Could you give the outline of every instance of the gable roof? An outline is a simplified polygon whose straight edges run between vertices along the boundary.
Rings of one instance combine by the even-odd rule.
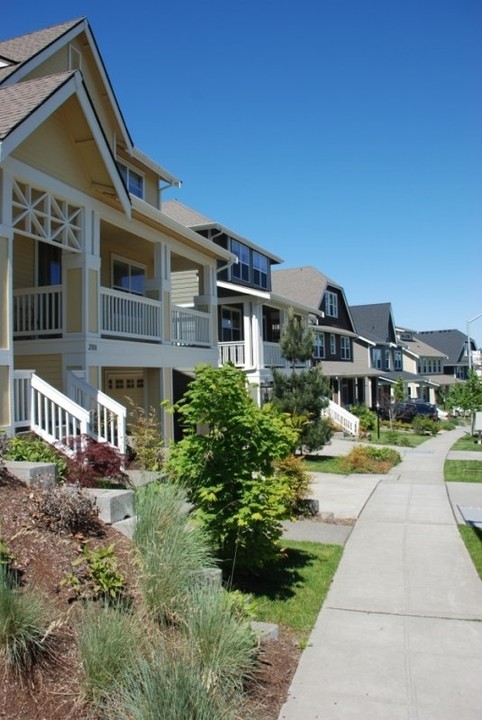
[[[0,57],[11,64],[0,69],[0,85],[6,85],[22,81],[25,76],[64,45],[82,33],[84,33],[110,103],[114,115],[128,151],[132,152],[133,142],[127,127],[95,39],[86,18],[82,17],[11,39],[0,42]]]
[[[185,205],[177,199],[163,201],[161,208],[163,213],[185,226],[199,232],[203,230],[216,229],[230,237],[235,239],[264,255],[273,263],[281,263],[282,259],[237,233],[223,224],[213,220],[193,209]]]
[[[84,18],[78,18],[73,20],[14,38],[0,41],[0,58],[10,63],[4,67],[0,67],[0,84],[2,84],[25,63],[34,58],[67,32],[76,26],[84,22]]]
[[[447,356],[441,351],[426,343],[415,335],[412,340],[406,341],[404,340],[400,342],[404,348],[417,357],[447,358]]]
[[[32,113],[73,76],[74,72],[64,72],[4,87],[0,87],[0,140],[4,140],[15,128],[29,117]]]
[[[416,337],[435,348],[441,351],[448,359],[447,365],[454,365],[459,364],[464,365],[468,363],[468,359],[465,353],[467,340],[467,336],[459,330],[453,329],[445,330],[417,331]]]
[[[282,296],[303,304],[307,306],[319,309],[325,292],[328,285],[341,289],[339,285],[312,266],[304,266],[300,267],[287,269],[277,269],[272,272],[272,285],[273,291]]]
[[[391,303],[376,303],[372,304],[350,306],[350,310],[358,333],[365,338],[377,343],[396,343],[395,325],[394,327]]]

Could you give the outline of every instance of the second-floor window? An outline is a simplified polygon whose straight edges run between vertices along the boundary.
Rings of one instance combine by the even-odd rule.
[[[351,360],[350,339],[347,337],[341,337],[340,340],[340,345],[341,359],[344,360]]]
[[[385,362],[384,369],[386,370],[390,370],[390,351],[391,350],[387,349],[385,351]]]
[[[145,281],[145,266],[123,258],[114,257],[112,260],[112,284],[114,289],[138,295],[144,295]]]
[[[402,351],[400,350],[395,350],[394,353],[394,370],[402,370],[403,366],[402,357]]]
[[[266,289],[268,288],[268,261],[267,257],[253,250],[253,284],[259,287]]]
[[[315,359],[323,359],[325,356],[325,338],[323,333],[315,333],[314,338],[313,351],[313,355]]]
[[[330,334],[330,351],[331,355],[336,355],[336,337],[334,334]]]
[[[144,197],[144,177],[139,173],[122,163],[118,162],[117,165],[120,172],[124,180],[129,193],[143,199]]]
[[[338,296],[334,293],[330,291],[326,291],[325,302],[325,311],[327,316],[337,318],[338,316]]]
[[[441,359],[433,358],[421,357],[417,364],[417,369],[418,373],[422,374],[429,373],[442,373],[442,364]]]
[[[231,269],[232,277],[238,279],[248,282],[250,281],[250,265],[249,248],[245,245],[237,240],[231,239],[231,250],[238,258],[238,263],[233,265]]]
[[[382,352],[380,348],[373,348],[372,351],[372,367],[374,368],[381,369],[382,367]]]

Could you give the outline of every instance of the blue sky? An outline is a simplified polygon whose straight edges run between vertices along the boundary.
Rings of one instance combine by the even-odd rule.
[[[465,333],[467,321],[482,312],[482,5],[480,0],[297,0],[246,0],[234,2],[215,0],[178,0],[174,3],[148,2],[122,6],[117,2],[28,1],[7,4],[1,13],[0,36],[4,39],[81,16],[87,15],[135,144],[183,180],[182,190],[167,193],[285,258],[282,267],[313,265],[343,286],[350,305],[391,301],[396,323],[420,330],[456,327]],[[482,317],[470,325],[471,335],[482,345]]]

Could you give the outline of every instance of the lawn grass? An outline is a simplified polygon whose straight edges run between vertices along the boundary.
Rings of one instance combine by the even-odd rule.
[[[448,482],[472,482],[477,483],[482,482],[482,461],[474,460],[455,460],[449,459],[445,461],[444,468],[444,479]]]
[[[475,567],[482,580],[482,531],[478,528],[466,525],[458,525],[459,531],[464,542],[471,557]]]
[[[452,447],[451,450],[458,451],[467,451],[482,452],[482,444],[478,445],[477,438],[471,436],[469,432],[457,440]]]
[[[386,428],[380,428],[380,436],[379,438],[376,429],[371,432],[371,438],[370,442],[373,444],[408,447],[416,447],[429,439],[428,436],[422,435],[417,435],[411,431],[389,430],[391,429],[384,427]]]
[[[336,456],[306,456],[303,461],[303,467],[308,472],[318,472],[338,474],[347,475],[346,470],[340,467],[340,458]]]
[[[261,576],[238,581],[237,586],[244,592],[251,594],[254,602],[255,615],[257,620],[275,623],[290,628],[301,645],[306,642],[328,591],[343,552],[343,546],[286,540],[282,544],[283,551],[278,562],[267,567]]]

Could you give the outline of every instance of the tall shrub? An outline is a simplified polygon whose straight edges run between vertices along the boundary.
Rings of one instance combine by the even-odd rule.
[[[271,407],[260,409],[252,399],[248,391],[245,375],[233,366],[225,365],[220,368],[201,366],[197,368],[195,380],[191,383],[178,409],[186,429],[186,436],[171,449],[166,467],[168,474],[177,481],[186,484],[190,490],[190,497],[209,532],[221,557],[251,567],[262,565],[275,553],[275,544],[281,534],[281,519],[286,515],[286,504],[289,491],[286,480],[274,473],[274,462],[290,454],[297,441],[297,433],[286,422],[285,417]]]

